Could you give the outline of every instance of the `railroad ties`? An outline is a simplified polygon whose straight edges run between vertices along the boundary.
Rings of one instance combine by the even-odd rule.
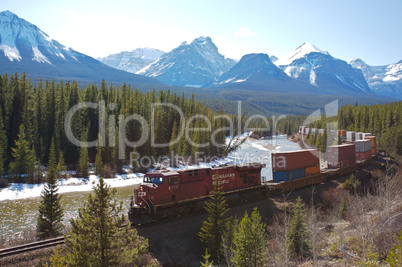
[[[36,250],[55,246],[59,245],[64,244],[64,235],[63,237],[59,237],[45,240],[31,243],[12,247],[1,249],[0,250],[0,258],[17,254],[19,254]]]

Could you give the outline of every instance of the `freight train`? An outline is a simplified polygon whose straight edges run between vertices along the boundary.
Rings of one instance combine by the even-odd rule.
[[[354,172],[361,168],[366,166],[373,162],[375,155],[364,156],[364,160],[356,161],[356,157],[350,156],[360,154],[354,144],[334,146],[332,156],[340,165],[332,165],[338,169],[326,169],[320,170],[318,151],[314,150],[305,150],[289,152],[272,153],[273,182],[262,182],[261,169],[266,165],[259,163],[250,163],[246,164],[213,166],[212,168],[201,168],[181,170],[162,170],[146,173],[143,182],[135,186],[128,213],[129,220],[134,224],[141,224],[167,217],[171,218],[202,211],[205,203],[209,198],[209,193],[214,187],[214,183],[218,183],[229,205],[233,205],[279,195],[283,193],[331,180]],[[364,150],[368,149],[359,145]],[[353,145],[353,154],[351,149]]]

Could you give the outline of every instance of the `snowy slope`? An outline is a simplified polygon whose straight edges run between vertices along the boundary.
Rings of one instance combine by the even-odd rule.
[[[279,59],[274,63],[278,66],[285,65],[289,65],[294,61],[298,59],[302,58],[311,53],[321,53],[325,55],[329,55],[330,54],[326,51],[321,49],[310,43],[305,43],[300,46],[282,58]]]
[[[24,55],[24,59],[29,59],[41,63],[52,64],[50,59],[43,54],[49,53],[66,61],[66,57],[75,59],[76,53],[72,50],[49,38],[49,36],[34,25],[19,17],[9,11],[0,12],[0,38],[1,42],[0,46],[0,50],[9,61],[21,61]]]
[[[161,84],[159,81],[112,68],[90,57],[65,46],[54,40],[36,26],[21,18],[9,11],[0,12],[0,74],[6,73],[10,74],[26,72],[29,78],[34,80],[43,79],[63,79],[68,80],[73,79],[79,82],[99,82],[103,79],[108,81],[112,81],[116,84],[125,82],[130,83]]]
[[[353,68],[362,70],[363,74],[366,79],[368,84],[372,90],[378,94],[397,98],[402,99],[402,60],[397,63],[383,66],[371,66],[367,64],[362,60],[358,58],[356,58],[349,61],[349,64],[353,66]]]
[[[135,73],[152,63],[159,59],[165,52],[157,49],[147,48],[138,48],[132,51],[124,51],[120,53],[110,55],[103,58],[98,58],[98,60],[109,66],[129,72]]]
[[[235,63],[232,59],[227,59],[217,51],[219,50],[212,41],[210,37],[199,37],[190,43],[184,42],[178,47],[167,53],[162,55],[160,59],[136,73],[155,78],[169,85],[195,87],[201,87],[206,84],[212,83],[223,73],[230,69]]]
[[[345,61],[332,57],[328,52],[317,47],[309,43],[304,43],[286,56],[274,62],[279,67],[290,77],[310,84],[317,87],[340,91],[339,94],[372,93],[361,71],[355,69]]]
[[[270,79],[289,80],[289,78],[284,72],[271,62],[270,57],[266,54],[250,54],[243,56],[241,60],[233,67],[227,72],[220,76],[218,80],[213,85],[223,85],[235,83],[240,83],[248,81],[254,81]]]

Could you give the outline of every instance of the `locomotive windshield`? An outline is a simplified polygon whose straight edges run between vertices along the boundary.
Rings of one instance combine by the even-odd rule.
[[[144,183],[163,183],[163,177],[153,177],[145,176],[144,179]]]

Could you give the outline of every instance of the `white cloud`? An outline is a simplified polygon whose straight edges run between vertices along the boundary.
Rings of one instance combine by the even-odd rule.
[[[235,30],[235,35],[239,37],[246,38],[253,37],[257,35],[248,28],[246,27],[240,27],[236,32]]]

